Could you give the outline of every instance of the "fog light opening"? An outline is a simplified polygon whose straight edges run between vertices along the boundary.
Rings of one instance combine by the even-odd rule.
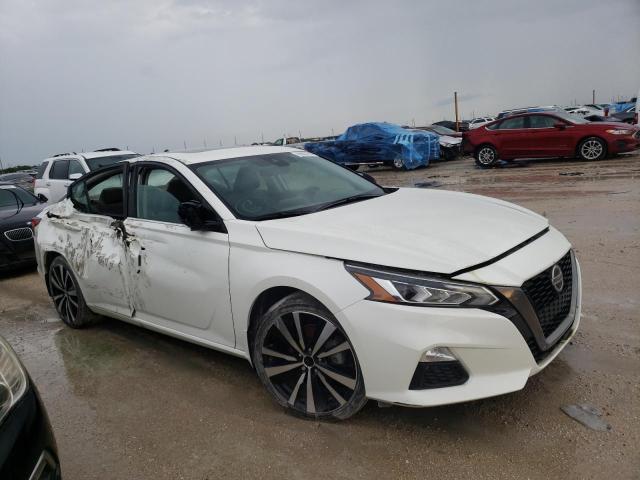
[[[433,363],[438,362],[457,361],[457,359],[450,349],[446,347],[436,347],[428,350],[421,356],[420,362]]]

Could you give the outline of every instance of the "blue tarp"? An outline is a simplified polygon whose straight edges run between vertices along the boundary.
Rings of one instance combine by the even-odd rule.
[[[404,168],[411,169],[428,165],[430,161],[439,158],[440,153],[439,136],[430,132],[406,129],[394,124],[383,122],[374,122],[355,125],[350,127],[341,135],[332,141],[306,143],[304,147],[307,151],[340,164],[365,164],[382,162],[391,165],[395,159],[401,159]]]

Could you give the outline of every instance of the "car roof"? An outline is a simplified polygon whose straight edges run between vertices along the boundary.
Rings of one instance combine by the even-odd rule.
[[[263,146],[253,146],[224,148],[194,152],[169,152],[154,154],[142,157],[137,157],[129,161],[139,161],[161,157],[167,157],[172,158],[186,164],[193,164],[205,162],[222,160],[242,157],[294,152],[307,152],[297,148],[273,146]]]
[[[107,151],[97,151],[77,153],[67,153],[56,156],[52,156],[45,159],[43,161],[57,160],[61,159],[74,158],[80,157],[86,159],[106,157],[112,156],[127,155],[138,155],[138,153],[136,152],[125,150],[111,150]]]

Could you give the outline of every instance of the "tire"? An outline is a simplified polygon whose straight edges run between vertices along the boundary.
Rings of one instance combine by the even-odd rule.
[[[97,322],[100,317],[91,311],[87,306],[75,276],[71,268],[63,257],[59,256],[54,259],[49,267],[47,274],[47,281],[51,298],[60,317],[65,324],[72,328],[82,328],[88,326]]]
[[[595,161],[604,159],[607,154],[607,145],[603,140],[597,137],[588,137],[580,142],[577,149],[577,156],[580,160],[587,161]]]
[[[392,167],[397,170],[406,170],[402,156],[398,155],[392,162]]]
[[[481,167],[486,168],[492,167],[497,163],[499,159],[497,151],[492,145],[487,144],[479,147],[476,151],[474,156],[476,160],[476,164]]]
[[[367,402],[362,374],[353,348],[345,333],[331,313],[314,299],[303,293],[294,293],[277,302],[260,319],[252,346],[252,357],[258,376],[265,387],[278,403],[290,413],[307,418],[344,420],[358,412]]]

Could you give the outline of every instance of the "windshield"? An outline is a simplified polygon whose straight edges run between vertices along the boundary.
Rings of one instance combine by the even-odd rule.
[[[138,154],[125,154],[121,155],[115,155],[85,159],[86,163],[91,171],[96,170],[100,168],[114,164],[120,161],[132,158],[139,156]]]
[[[192,167],[203,180],[218,196],[238,218],[253,220],[264,220],[305,214],[346,203],[386,194],[382,188],[343,167],[305,151],[296,152],[259,155],[198,164]]]
[[[564,112],[559,111],[555,111],[554,110],[553,115],[563,119],[571,123],[576,124],[584,124],[591,123],[588,121],[581,117]]]

